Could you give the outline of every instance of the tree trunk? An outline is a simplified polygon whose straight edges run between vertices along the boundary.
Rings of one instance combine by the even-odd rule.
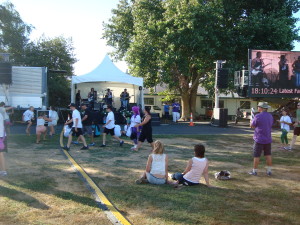
[[[181,120],[185,121],[189,119],[190,115],[190,96],[188,92],[183,92],[181,96],[181,112],[182,112],[181,116]]]

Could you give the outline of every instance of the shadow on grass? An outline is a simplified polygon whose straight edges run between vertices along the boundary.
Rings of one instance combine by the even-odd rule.
[[[6,197],[15,201],[22,202],[31,207],[44,210],[48,210],[50,208],[45,204],[43,203],[29,195],[23,192],[13,189],[2,186],[0,186],[0,196],[5,197]]]
[[[62,191],[55,188],[56,183],[54,179],[49,177],[45,177],[40,179],[26,179],[26,177],[11,177],[17,182],[13,182],[9,180],[5,181],[10,185],[26,189],[33,191],[47,194],[51,194],[57,197],[65,200],[69,200],[85,205],[92,207],[98,208],[94,199],[88,197],[84,197],[79,195],[74,194],[70,192]],[[48,171],[50,170],[52,169],[48,169]]]

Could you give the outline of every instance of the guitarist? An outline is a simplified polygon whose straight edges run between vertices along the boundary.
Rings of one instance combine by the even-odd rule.
[[[295,74],[296,80],[296,87],[300,87],[300,57],[299,55],[297,60],[293,62],[292,66]]]
[[[128,94],[127,89],[124,89],[124,90],[121,94],[120,96],[121,102],[122,107],[126,109],[127,109],[129,100],[130,96],[129,98],[129,92]]]
[[[95,98],[96,97],[95,93],[94,88],[91,88],[91,90],[88,94],[88,98],[89,104],[90,109],[93,110],[94,106]]]
[[[264,69],[265,65],[262,58],[261,60],[262,53],[261,52],[257,52],[256,54],[256,58],[255,58],[251,61],[252,75],[252,82],[253,86],[261,86],[263,85],[262,81],[264,70],[263,72],[263,67]]]

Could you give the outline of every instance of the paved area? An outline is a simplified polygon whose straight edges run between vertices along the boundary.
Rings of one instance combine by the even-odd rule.
[[[247,122],[240,122],[237,126],[229,122],[227,127],[217,127],[211,126],[209,122],[196,122],[194,126],[190,127],[188,122],[181,122],[176,124],[162,124],[159,126],[153,126],[153,134],[160,134],[164,135],[169,134],[180,135],[184,134],[185,135],[210,134],[253,134],[253,130],[249,126]],[[11,134],[25,134],[25,128],[26,128],[25,124],[18,124],[11,127]],[[62,129],[63,125],[58,125],[55,130],[59,133]],[[31,126],[31,134],[35,134],[35,126]]]

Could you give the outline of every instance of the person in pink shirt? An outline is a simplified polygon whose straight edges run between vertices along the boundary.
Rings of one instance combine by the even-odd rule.
[[[202,174],[204,178],[207,186],[210,187],[208,173],[208,160],[204,157],[205,149],[204,145],[200,144],[198,144],[194,146],[194,152],[195,156],[191,159],[188,162],[186,168],[183,173],[178,173],[178,172],[172,175],[172,179],[177,181],[180,185],[181,184],[188,186],[199,185]]]

